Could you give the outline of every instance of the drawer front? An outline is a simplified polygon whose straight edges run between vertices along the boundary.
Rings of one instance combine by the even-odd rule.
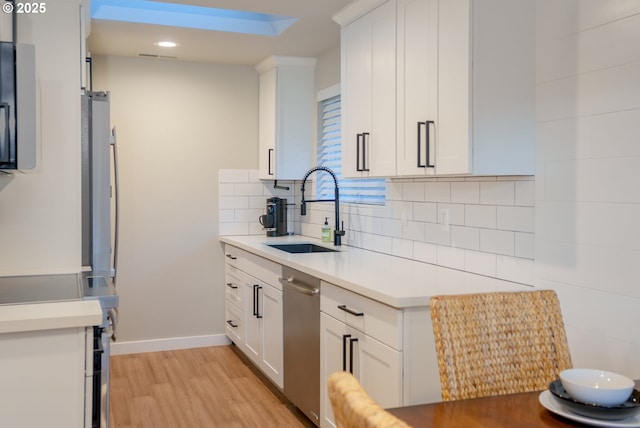
[[[235,305],[226,300],[225,305],[225,330],[226,334],[237,346],[242,347],[244,334],[242,311]]]
[[[280,290],[282,289],[279,279],[282,273],[281,265],[238,248],[229,245],[225,245],[225,259],[228,267],[230,265],[251,275],[252,276],[269,284]]]
[[[237,268],[231,265],[226,265],[225,284],[225,299],[239,307],[242,307],[242,302],[243,292],[241,279],[240,273]]]
[[[402,311],[334,285],[323,281],[321,287],[321,311],[370,336],[397,350],[402,350],[403,324]]]

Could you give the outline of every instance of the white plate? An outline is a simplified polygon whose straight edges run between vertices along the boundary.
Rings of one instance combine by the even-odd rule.
[[[558,403],[549,390],[543,390],[539,396],[539,401],[541,405],[551,412],[569,419],[589,425],[599,427],[622,428],[640,428],[640,414],[636,414],[635,416],[622,420],[604,420],[591,418],[579,415],[566,409],[559,403]]]

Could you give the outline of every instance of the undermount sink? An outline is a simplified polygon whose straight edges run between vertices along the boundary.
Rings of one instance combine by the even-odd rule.
[[[329,252],[336,252],[337,250],[314,244],[310,243],[294,243],[290,244],[266,244],[273,248],[278,249],[290,253],[306,253]]]

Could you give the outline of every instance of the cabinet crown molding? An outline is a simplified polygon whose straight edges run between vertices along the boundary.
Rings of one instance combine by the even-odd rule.
[[[260,73],[270,70],[278,66],[284,65],[285,66],[291,66],[314,67],[316,62],[316,58],[310,57],[284,56],[273,55],[265,59],[253,67]]]
[[[382,4],[389,0],[355,0],[332,16],[332,19],[342,27],[354,21]]]

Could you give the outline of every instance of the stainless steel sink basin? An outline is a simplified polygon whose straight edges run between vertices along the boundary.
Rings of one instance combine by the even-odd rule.
[[[310,243],[294,243],[290,244],[267,244],[268,246],[290,253],[306,253],[329,252],[336,252],[337,250],[317,245]]]

